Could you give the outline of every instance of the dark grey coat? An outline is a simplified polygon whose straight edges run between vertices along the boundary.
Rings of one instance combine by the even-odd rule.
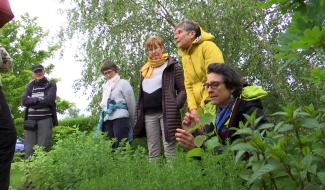
[[[167,66],[163,72],[162,87],[162,106],[163,118],[165,135],[165,139],[168,143],[175,139],[176,128],[181,128],[181,119],[180,110],[183,106],[186,100],[186,94],[184,84],[184,78],[182,69],[178,62],[175,58],[170,57],[168,60]],[[133,132],[135,137],[140,137],[145,135],[145,124],[144,120],[143,99],[143,92],[142,85],[143,77],[141,77],[139,98],[136,111],[136,119],[134,128]]]

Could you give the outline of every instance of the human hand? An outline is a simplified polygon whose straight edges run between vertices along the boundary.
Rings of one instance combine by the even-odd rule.
[[[194,119],[195,123],[198,123],[199,121],[199,115],[197,111],[197,109],[191,109],[190,112],[192,118]]]
[[[190,112],[186,112],[182,122],[183,129],[188,130],[192,128],[197,122],[196,123],[195,119]]]
[[[183,129],[177,128],[176,131],[176,135],[175,133],[176,139],[185,150],[190,150],[194,148],[195,148],[194,140],[194,136],[189,132],[188,131]]]

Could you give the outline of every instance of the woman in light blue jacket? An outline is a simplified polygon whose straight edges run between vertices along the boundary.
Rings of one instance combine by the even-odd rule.
[[[132,128],[134,119],[135,111],[135,99],[133,90],[128,80],[121,79],[118,73],[118,68],[113,62],[107,61],[102,65],[101,70],[102,74],[104,75],[107,81],[103,85],[103,90],[102,99],[100,103],[100,106],[102,110],[100,117],[100,121],[97,129],[106,133],[110,139],[115,138],[117,142],[112,147],[117,147],[120,141],[125,138],[130,140],[132,136]]]

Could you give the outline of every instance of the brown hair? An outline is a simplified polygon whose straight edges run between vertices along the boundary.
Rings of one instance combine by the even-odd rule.
[[[102,65],[101,68],[101,72],[103,75],[105,71],[110,69],[116,71],[114,72],[118,72],[118,68],[113,62],[109,61],[105,61]]]
[[[146,51],[147,50],[148,50],[154,47],[158,46],[163,49],[164,48],[163,41],[159,36],[152,36],[148,38],[145,44]]]

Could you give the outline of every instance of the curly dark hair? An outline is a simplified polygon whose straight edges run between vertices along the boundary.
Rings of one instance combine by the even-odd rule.
[[[208,66],[207,74],[213,73],[218,74],[223,76],[224,83],[227,89],[232,90],[234,90],[232,94],[235,97],[239,97],[242,91],[243,86],[240,74],[233,68],[230,66],[226,64],[213,63],[209,65]]]

